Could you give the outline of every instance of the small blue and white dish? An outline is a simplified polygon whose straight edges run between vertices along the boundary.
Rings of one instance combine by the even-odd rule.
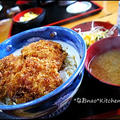
[[[70,29],[62,27],[54,26],[50,26],[48,27],[41,27],[28,30],[17,34],[8,39],[2,43],[0,45],[0,59],[10,54],[15,52],[16,50],[21,48],[29,43],[37,41],[41,39],[50,40],[58,40],[62,42],[64,42],[70,45],[75,48],[78,53],[80,59],[79,64],[72,76],[67,80],[61,85],[53,91],[46,95],[39,98],[25,103],[14,105],[10,105],[0,104],[0,110],[1,110],[6,114],[10,115],[12,119],[13,118],[23,118],[27,119],[38,118],[50,118],[55,116],[59,114],[65,110],[69,105],[73,97],[78,90],[82,81],[84,73],[84,65],[86,54],[86,45],[84,41],[80,35],[76,32]]]

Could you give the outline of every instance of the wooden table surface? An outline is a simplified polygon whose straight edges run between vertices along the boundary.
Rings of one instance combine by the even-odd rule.
[[[103,9],[100,13],[90,16],[86,18],[81,19],[67,24],[61,25],[64,27],[71,28],[81,23],[87,22],[90,21],[94,21],[92,20],[97,21],[108,21],[113,24],[116,24],[117,23],[118,13],[119,4],[117,3],[120,1],[94,1],[103,7]]]
[[[12,25],[12,19],[11,18],[9,19],[10,18],[2,20],[0,22],[0,43],[7,39],[9,37]]]

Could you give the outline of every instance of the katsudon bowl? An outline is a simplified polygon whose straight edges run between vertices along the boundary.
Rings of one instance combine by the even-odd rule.
[[[66,80],[64,80],[62,84],[54,90],[49,93],[48,94],[41,97],[28,102],[19,104],[11,105],[7,105],[1,102],[0,104],[0,108],[3,112],[3,114],[7,114],[12,118],[25,118],[29,119],[34,118],[50,118],[60,114],[61,113],[65,110],[66,110],[70,103],[73,97],[78,90],[81,84],[83,78],[84,72],[84,63],[86,55],[86,45],[84,41],[81,36],[74,31],[70,29],[62,27],[55,26],[51,26],[49,27],[41,27],[28,30],[17,34],[8,39],[2,43],[0,45],[0,59],[1,59],[13,53],[19,55],[20,49],[29,44],[33,42],[39,41],[40,39],[56,41],[56,42],[65,43],[65,45],[69,45],[67,47],[68,52],[70,52],[70,54],[73,54],[77,63],[77,66],[75,70],[71,76]],[[67,76],[63,75],[63,79]]]

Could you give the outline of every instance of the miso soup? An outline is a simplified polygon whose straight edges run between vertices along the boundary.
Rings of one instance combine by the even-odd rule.
[[[111,83],[116,85],[120,85],[120,49],[114,49],[109,51],[108,51],[102,54],[98,55],[93,58],[89,64],[89,68],[90,72],[100,80],[105,81],[108,83]]]

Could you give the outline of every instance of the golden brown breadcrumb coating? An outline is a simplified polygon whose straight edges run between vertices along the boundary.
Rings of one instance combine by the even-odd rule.
[[[65,54],[67,53],[63,51],[61,45],[55,42],[51,41],[48,42],[46,39],[46,41],[44,40],[40,40],[40,41],[33,43],[28,46],[24,47],[23,51],[22,49],[22,54],[24,58],[30,56],[34,57],[38,57],[40,59],[48,59],[57,66],[59,71],[61,67],[61,66],[63,63],[64,59],[65,59],[67,54]]]
[[[23,49],[21,52],[22,54],[20,56],[16,56],[10,55],[0,60],[0,99],[3,100],[6,98],[9,98],[14,102],[18,104],[19,103],[23,103],[40,97],[47,94],[55,89],[62,84],[63,81],[62,80],[58,72],[60,69],[67,55],[66,52],[63,51],[61,45],[58,43],[52,41],[44,40],[40,40],[40,41],[32,43],[25,47]]]

